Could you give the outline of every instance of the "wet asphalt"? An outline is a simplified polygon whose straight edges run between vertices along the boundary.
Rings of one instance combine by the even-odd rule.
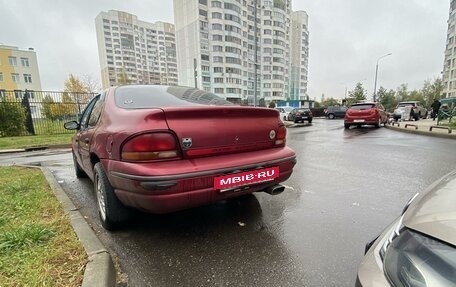
[[[285,183],[286,191],[276,197],[261,193],[169,215],[141,215],[122,231],[107,232],[99,225],[91,180],[79,180],[74,176],[71,155],[68,150],[60,150],[0,155],[0,164],[42,164],[50,168],[59,182],[118,262],[122,270],[121,285],[126,286],[354,286],[357,267],[363,255],[365,244],[377,235],[391,221],[398,216],[408,199],[445,174],[456,168],[455,140],[407,134],[382,128],[378,129],[367,127],[344,130],[342,120],[315,119],[312,124],[295,125],[288,128],[287,144],[298,154],[298,162],[291,178]]]

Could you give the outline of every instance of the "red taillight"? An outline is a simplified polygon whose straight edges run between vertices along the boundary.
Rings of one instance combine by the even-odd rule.
[[[280,146],[284,146],[286,141],[286,135],[287,131],[285,126],[283,125],[282,125],[278,128],[276,136],[275,145]]]
[[[162,132],[160,133],[151,133],[138,135],[128,140],[123,146],[121,152],[122,160],[137,161],[159,160],[174,159],[179,158],[180,154],[175,137],[171,133]]]

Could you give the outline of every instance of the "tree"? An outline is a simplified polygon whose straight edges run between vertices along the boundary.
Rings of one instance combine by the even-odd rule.
[[[99,82],[91,76],[89,75],[84,75],[81,81],[85,87],[87,92],[90,93],[95,93],[101,90],[101,87]]]
[[[405,84],[400,84],[402,85],[397,88],[396,97],[396,99],[398,102],[407,101],[408,97],[408,93],[407,88],[408,90],[408,85],[404,83]]]
[[[339,101],[333,98],[329,98],[327,99],[326,99],[320,104],[324,107],[326,107],[338,105],[340,104]]]
[[[118,85],[128,85],[132,83],[132,80],[128,78],[128,76],[125,71],[121,71],[123,72],[118,73],[117,77],[117,81],[116,81]]]
[[[7,97],[0,99],[0,137],[16,136],[23,135],[26,131],[25,123],[26,119],[26,111],[23,106],[12,97],[5,96]]]
[[[443,84],[441,79],[440,78],[436,78],[432,83],[431,80],[426,80],[423,87],[421,91],[422,91],[424,102],[424,106],[426,107],[430,107],[434,99],[439,99],[441,94],[443,90]]]
[[[268,107],[271,108],[275,108],[276,106],[275,102],[273,101],[270,102]]]
[[[391,89],[388,92],[384,87],[380,87],[377,93],[377,98],[380,103],[384,106],[386,110],[392,112],[397,105],[397,101],[395,97],[395,91]]]
[[[355,87],[353,91],[349,91],[348,94],[347,105],[349,105],[362,101],[366,100],[367,91],[363,87],[361,82],[358,82]]]
[[[94,84],[90,82],[86,83],[77,77],[76,75],[70,74],[68,78],[64,81],[64,94],[69,95],[72,103],[82,103],[84,104],[89,102],[93,95],[90,91],[93,87],[90,85]]]

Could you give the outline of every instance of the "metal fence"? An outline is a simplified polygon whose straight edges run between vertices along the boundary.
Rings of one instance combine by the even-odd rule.
[[[69,92],[31,91],[13,90],[15,91],[0,90],[0,137],[48,134],[56,134],[73,133],[64,129],[63,124],[68,121],[77,120],[79,116],[89,101],[95,94],[91,93]]]

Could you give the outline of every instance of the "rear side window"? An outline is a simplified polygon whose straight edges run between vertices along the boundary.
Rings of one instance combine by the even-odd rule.
[[[360,110],[370,109],[374,107],[376,105],[372,104],[356,104],[358,105],[353,105],[350,107],[351,109]]]

